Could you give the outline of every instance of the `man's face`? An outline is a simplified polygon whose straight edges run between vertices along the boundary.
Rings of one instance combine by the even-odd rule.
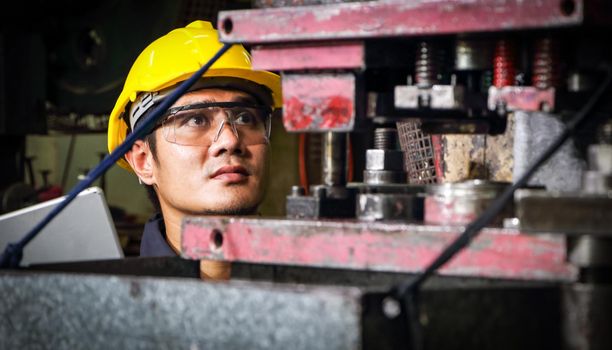
[[[167,141],[163,128],[156,129],[156,160],[152,162],[152,180],[157,192],[163,212],[170,210],[183,214],[248,214],[254,211],[263,198],[268,168],[268,143],[248,144],[243,137],[237,137],[228,123],[221,128],[217,140],[206,145],[182,145]],[[219,89],[204,89],[184,94],[172,107],[212,102],[247,102],[255,104],[255,100],[249,94],[238,91]]]

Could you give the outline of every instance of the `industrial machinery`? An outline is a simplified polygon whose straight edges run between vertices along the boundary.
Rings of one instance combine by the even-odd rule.
[[[0,280],[3,292],[18,284],[28,289],[21,300],[14,294],[0,302],[4,311],[24,300],[38,306],[53,305],[49,318],[59,317],[57,309],[69,310],[74,318],[55,323],[47,334],[48,319],[33,320],[41,336],[58,344],[136,347],[355,349],[538,349],[542,348],[605,349],[612,347],[612,243],[612,111],[611,107],[612,51],[607,35],[612,25],[612,6],[604,1],[574,0],[383,0],[377,1],[255,0],[254,9],[219,12],[218,26],[223,42],[249,45],[255,68],[281,72],[283,93],[283,124],[287,132],[298,133],[318,143],[320,183],[297,184],[287,193],[286,218],[229,218],[189,217],[183,222],[182,259],[147,259],[31,267],[35,270],[95,273],[79,279],[71,274],[45,274],[43,278],[7,273]],[[178,277],[196,277],[199,259],[232,261],[233,282],[199,284]],[[109,314],[123,322],[138,320],[127,332],[112,317],[91,320],[91,316]],[[87,319],[84,334],[75,334],[67,323]],[[544,164],[541,155],[562,144]],[[81,301],[75,305],[63,300],[64,294]],[[19,345],[26,341],[23,337],[5,344]],[[149,279],[118,275],[150,275]]]

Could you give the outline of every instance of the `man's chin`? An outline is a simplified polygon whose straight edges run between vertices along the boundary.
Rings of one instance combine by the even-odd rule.
[[[258,191],[254,190],[250,187],[246,188],[237,188],[239,187],[229,188],[226,187],[221,189],[217,188],[210,188],[200,191],[192,197],[191,205],[182,207],[194,215],[251,215],[255,214],[262,199],[262,195],[257,195]]]
[[[195,215],[211,215],[234,216],[251,215],[256,214],[259,205],[259,201],[252,200],[248,201],[242,200],[235,200],[224,203],[220,203],[218,202],[213,205],[202,205],[192,213]]]
[[[227,216],[243,216],[256,214],[257,210],[257,206],[252,207],[234,207],[220,208],[216,210],[204,210],[197,214],[202,215]]]

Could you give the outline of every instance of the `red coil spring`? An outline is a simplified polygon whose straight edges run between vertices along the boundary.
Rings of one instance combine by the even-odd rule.
[[[504,86],[510,86],[515,85],[515,78],[516,74],[515,61],[516,60],[514,43],[508,40],[503,39],[498,41],[497,41],[494,54],[493,83],[495,87],[500,88]]]
[[[558,42],[550,38],[546,37],[544,38],[540,38],[535,41],[535,45],[533,67],[532,82],[535,87],[542,89],[547,89],[551,87],[558,87],[561,80],[560,73],[558,68],[559,64]]]

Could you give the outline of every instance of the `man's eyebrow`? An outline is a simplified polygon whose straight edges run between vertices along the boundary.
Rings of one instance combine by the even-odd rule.
[[[198,104],[214,103],[223,102],[227,102],[248,103],[253,104],[257,103],[257,100],[253,97],[249,95],[243,95],[245,96],[240,95],[232,98],[228,101],[218,101],[214,99],[202,99],[197,101],[196,103]],[[195,103],[190,103],[190,105],[195,104]]]
[[[251,103],[256,103],[257,101],[255,98],[249,95],[246,95],[242,96],[238,96],[234,98],[229,102],[234,102]]]

